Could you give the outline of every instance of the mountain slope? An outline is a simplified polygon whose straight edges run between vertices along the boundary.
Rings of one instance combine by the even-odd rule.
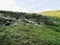
[[[60,45],[60,18],[54,17],[44,16],[40,15],[33,13],[35,14],[32,14],[28,13],[30,14],[20,12],[16,13],[17,12],[12,12],[6,11],[8,12],[5,11],[4,11],[0,12],[1,17],[0,15],[0,18],[1,22],[0,20],[0,45]],[[19,24],[15,25],[14,24],[15,22]],[[12,25],[9,25],[10,23]],[[7,23],[8,25],[6,25]],[[14,19],[16,20],[13,20]]]

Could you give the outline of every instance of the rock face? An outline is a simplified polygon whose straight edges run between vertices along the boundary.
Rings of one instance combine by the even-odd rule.
[[[0,17],[0,21],[1,19],[3,23],[3,26],[7,26],[14,25],[18,25],[18,23],[16,19],[14,18],[12,18]]]

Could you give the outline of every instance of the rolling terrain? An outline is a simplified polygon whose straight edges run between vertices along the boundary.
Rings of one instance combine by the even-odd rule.
[[[50,11],[46,11],[38,13],[39,14],[50,16],[60,17],[60,10],[52,10]]]
[[[51,16],[47,16],[40,14],[32,13],[18,12],[4,11],[0,11],[0,45],[60,45],[60,18],[59,17]],[[53,13],[52,15],[54,15]]]

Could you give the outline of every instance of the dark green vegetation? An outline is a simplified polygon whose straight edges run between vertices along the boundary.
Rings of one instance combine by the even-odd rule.
[[[60,45],[60,18],[56,17],[52,17],[44,16],[33,13],[29,14],[31,13],[14,12],[6,11],[0,11],[0,45]],[[20,20],[17,22],[20,22],[16,25],[13,25],[17,20]],[[7,25],[3,25],[8,23],[6,22],[8,21],[12,22]],[[9,19],[4,19],[7,18]],[[12,24],[12,25],[8,25],[11,24]],[[6,18],[3,18],[4,17]],[[13,20],[14,19],[16,20]]]

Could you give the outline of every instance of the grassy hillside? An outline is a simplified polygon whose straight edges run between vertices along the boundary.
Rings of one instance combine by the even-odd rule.
[[[47,11],[39,13],[45,15],[49,16],[53,16],[60,17],[60,10],[53,10],[51,11]]]
[[[36,14],[32,14],[28,13],[30,14],[20,12],[16,13],[17,12],[11,12],[1,11],[0,14],[1,15],[0,18],[1,21],[0,22],[3,22],[1,23],[0,24],[0,45],[60,45],[60,18],[54,17],[44,16]],[[20,21],[18,21],[16,22],[15,20],[16,24],[17,22],[19,23],[17,25],[13,25],[14,23],[12,25],[12,23],[10,23],[11,25],[3,25],[7,23],[7,21],[11,21],[11,19],[12,17],[12,19],[17,18],[15,19]],[[14,22],[14,20],[12,20],[12,22]],[[4,17],[5,17],[5,18],[4,19]],[[6,18],[8,19],[5,19]],[[30,21],[29,22],[29,20],[30,20]],[[1,24],[2,24],[2,25],[1,26]]]

